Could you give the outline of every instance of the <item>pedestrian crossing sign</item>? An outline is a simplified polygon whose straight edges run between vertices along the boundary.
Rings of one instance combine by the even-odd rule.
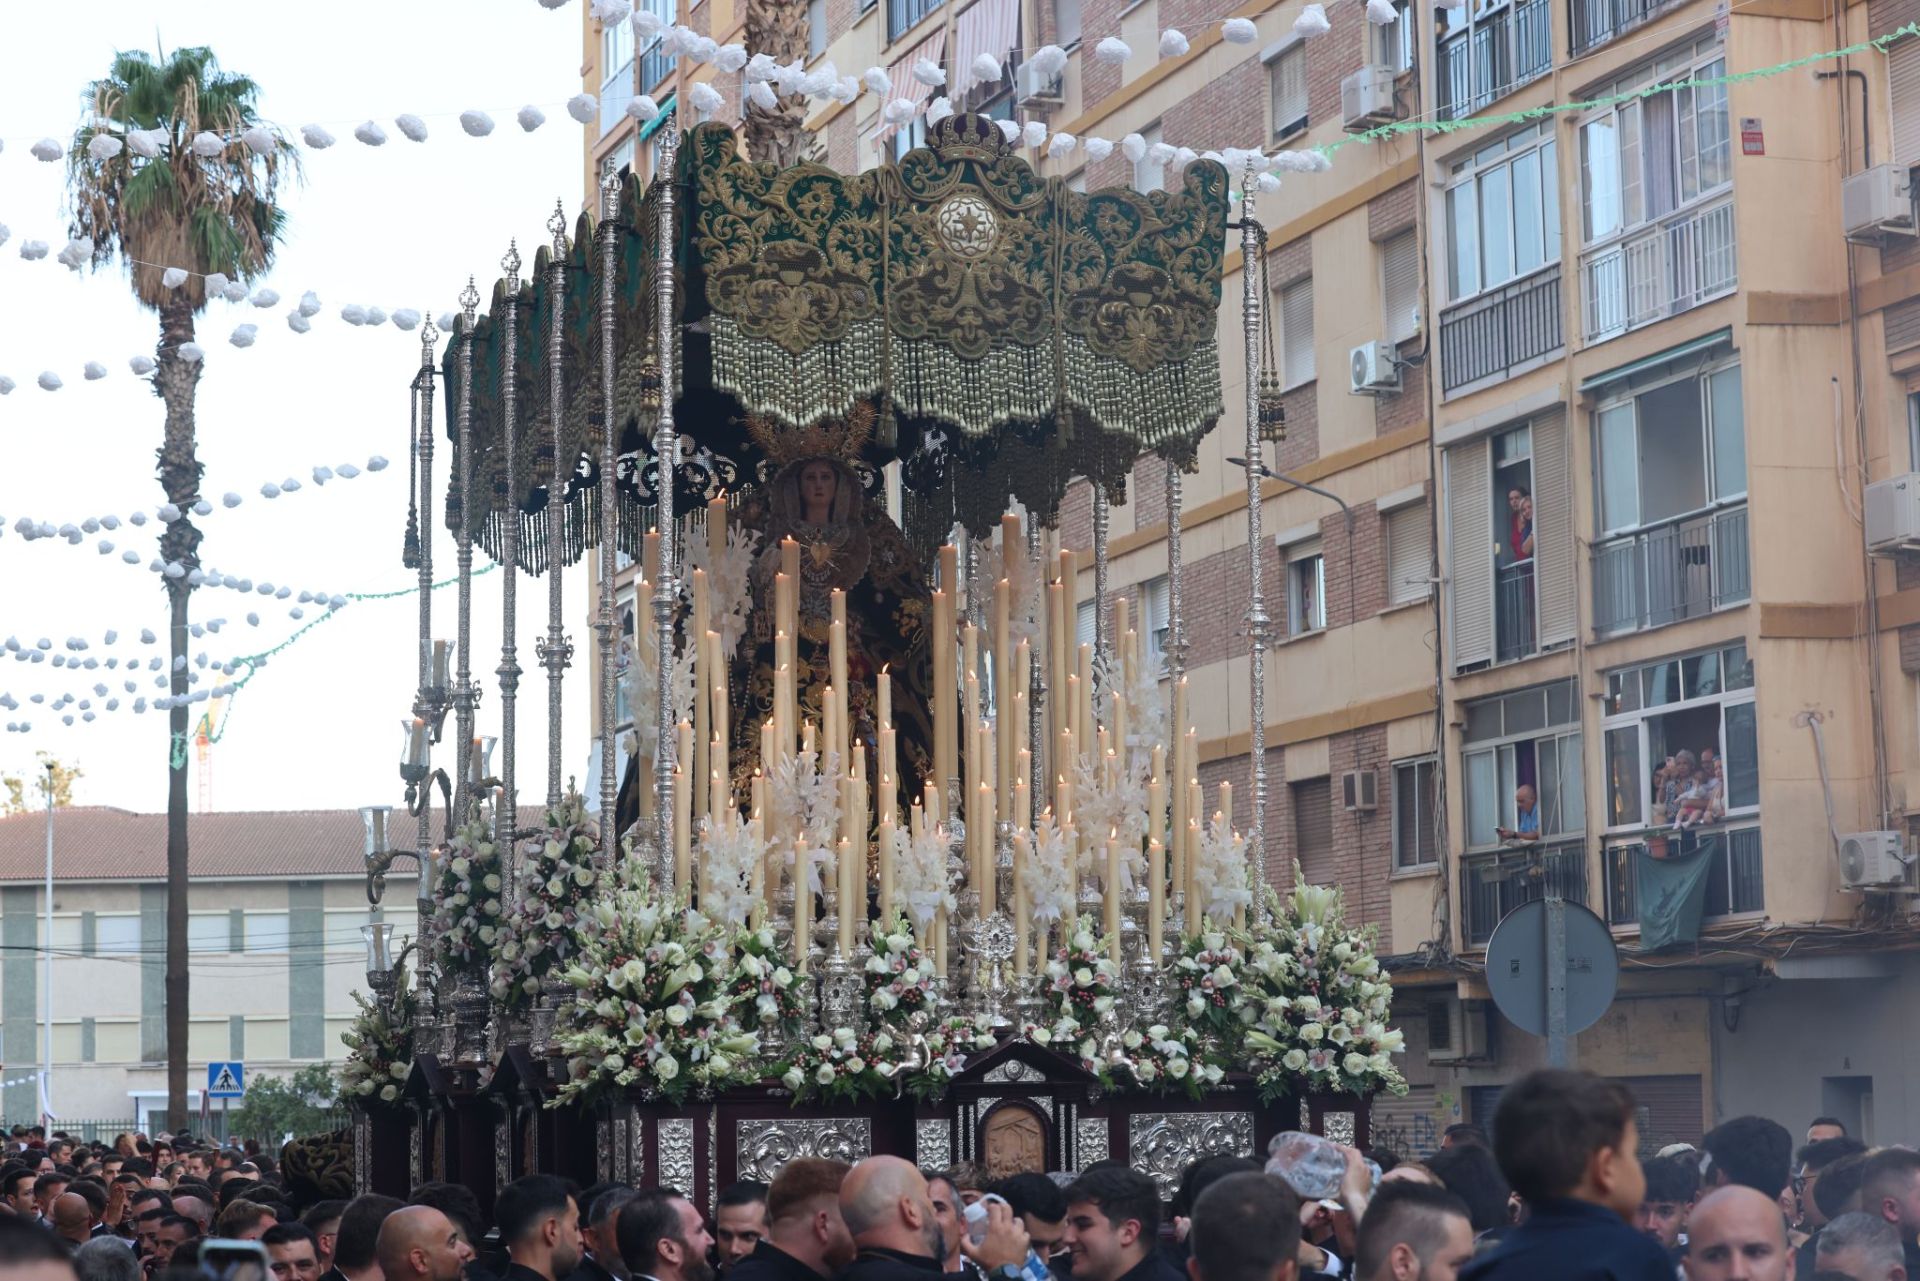
[[[208,1069],[206,1097],[212,1099],[243,1099],[245,1095],[244,1063],[239,1061],[209,1062]]]

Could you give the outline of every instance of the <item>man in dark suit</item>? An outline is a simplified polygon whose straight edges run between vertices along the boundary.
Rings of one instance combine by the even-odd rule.
[[[798,1158],[787,1163],[767,1191],[768,1232],[751,1253],[728,1272],[728,1281],[830,1281],[855,1258],[855,1247],[837,1204],[840,1190],[851,1167],[843,1162],[817,1158]]]

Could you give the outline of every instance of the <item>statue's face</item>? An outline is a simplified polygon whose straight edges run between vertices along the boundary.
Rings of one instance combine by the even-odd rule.
[[[803,465],[799,477],[799,489],[803,506],[807,511],[824,513],[829,510],[837,492],[838,478],[833,465],[822,461],[814,461]]]

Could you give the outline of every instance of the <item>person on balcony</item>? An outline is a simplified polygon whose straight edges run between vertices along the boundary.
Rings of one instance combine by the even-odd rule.
[[[1521,784],[1515,792],[1516,822],[1513,828],[1497,828],[1496,833],[1503,841],[1522,843],[1537,843],[1540,838],[1540,821],[1536,790],[1531,784]]]
[[[1534,524],[1532,499],[1528,487],[1514,484],[1508,491],[1510,518],[1510,549],[1515,562],[1531,560],[1534,554]]]

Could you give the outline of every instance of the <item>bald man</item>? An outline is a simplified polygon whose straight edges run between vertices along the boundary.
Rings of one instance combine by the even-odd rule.
[[[1701,1198],[1689,1216],[1689,1248],[1683,1264],[1688,1281],[1794,1281],[1795,1257],[1788,1243],[1785,1222],[1776,1200],[1756,1190],[1738,1185],[1726,1185]]]
[[[948,1247],[935,1216],[926,1180],[913,1165],[897,1157],[875,1156],[857,1163],[844,1179],[839,1197],[841,1215],[858,1253],[842,1276],[840,1281],[939,1281]],[[1027,1233],[1003,1201],[988,1205],[987,1236],[981,1244],[963,1241],[962,1251],[987,1273],[991,1281],[1018,1281],[1028,1250]]]
[[[380,1224],[375,1253],[386,1281],[461,1281],[467,1264],[474,1257],[472,1248],[444,1212],[428,1206],[409,1206],[394,1211]]]
[[[88,1204],[84,1196],[71,1192],[64,1192],[53,1199],[51,1206],[51,1226],[55,1234],[76,1247],[90,1239],[92,1222]]]

